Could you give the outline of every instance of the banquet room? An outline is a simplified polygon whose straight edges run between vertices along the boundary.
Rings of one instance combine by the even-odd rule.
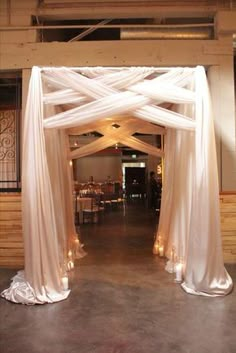
[[[150,207],[150,200],[149,171],[154,167],[157,180],[162,180],[162,158],[149,155],[147,153],[133,149],[120,143],[116,143],[115,145],[88,156],[81,158],[72,161],[74,202],[75,222],[81,224],[85,222],[84,217],[88,216],[86,222],[99,222],[108,211],[113,211],[123,208],[125,203],[132,204],[136,204],[140,203],[144,205],[146,210]],[[70,135],[70,142],[72,151],[79,146],[81,147],[99,138],[97,132],[93,132],[86,135]],[[154,145],[161,146],[164,136],[164,129],[157,127],[156,131],[158,135],[146,135],[139,133],[135,135],[143,141],[150,142]],[[86,214],[86,210],[90,209],[91,212]]]
[[[230,353],[236,351],[234,328],[236,307],[234,284],[236,277],[236,164],[235,105],[236,59],[236,4],[232,1],[202,0],[197,5],[189,1],[118,1],[108,1],[24,0],[20,2],[3,0],[0,5],[0,293],[0,353],[31,352],[152,353],[188,353]]]

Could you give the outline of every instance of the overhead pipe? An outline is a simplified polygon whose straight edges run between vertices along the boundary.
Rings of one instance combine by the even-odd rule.
[[[142,28],[120,28],[120,40],[131,40],[154,39],[163,39],[168,40],[166,39],[187,40],[208,40],[214,38],[214,30],[212,26],[206,27],[207,26],[199,27],[195,27],[187,28],[189,27],[179,28],[175,28],[177,27],[172,28],[168,27],[162,28],[154,28],[150,27]]]

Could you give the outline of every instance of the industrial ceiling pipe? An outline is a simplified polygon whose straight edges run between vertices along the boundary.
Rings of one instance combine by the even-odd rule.
[[[154,39],[162,39],[195,40],[197,39],[200,40],[214,39],[214,31],[212,27],[208,27],[176,28],[152,28],[147,27],[145,28],[121,28],[120,33],[120,40],[131,40]]]

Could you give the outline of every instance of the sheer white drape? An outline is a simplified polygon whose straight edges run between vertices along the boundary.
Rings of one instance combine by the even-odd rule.
[[[26,304],[52,302],[64,299],[68,296],[69,291],[63,291],[61,287],[60,278],[60,258],[55,207],[53,200],[53,195],[46,150],[45,137],[43,127],[42,83],[41,80],[40,69],[34,68],[32,71],[26,110],[26,117],[24,123],[23,146],[22,175],[22,202],[23,224],[25,259],[25,270],[21,276],[22,280],[18,282],[14,280],[12,286],[1,294],[9,300],[21,302]],[[14,294],[17,287],[17,296]]]
[[[182,286],[188,293],[214,296],[228,294],[232,288],[232,281],[224,267],[222,254],[220,224],[218,176],[216,158],[215,139],[209,92],[205,73],[203,68],[197,67],[194,75],[194,79],[196,97],[195,110],[191,111],[188,107],[183,108],[189,116],[194,114],[196,122],[196,129],[194,133],[188,133],[176,130],[167,132],[166,147],[166,165],[162,204],[157,238],[161,237],[166,249],[166,254],[171,260],[171,252],[174,246],[177,258],[184,263],[184,282]]]
[[[69,292],[62,290],[60,268],[76,236],[73,221],[71,180],[68,159],[86,155],[107,147],[119,141],[133,147],[155,155],[161,155],[161,151],[133,137],[133,133],[143,126],[140,121],[149,125],[154,123],[167,127],[165,180],[163,190],[163,197],[158,234],[162,236],[165,242],[167,258],[169,257],[171,247],[175,246],[177,255],[183,257],[185,264],[185,279],[183,287],[187,292],[198,294],[217,295],[227,294],[232,289],[232,282],[224,267],[222,255],[219,216],[219,195],[215,155],[214,132],[204,69],[199,66],[195,69],[185,68],[160,69],[154,68],[42,68],[33,67],[25,118],[23,171],[23,215],[25,246],[25,278],[19,282],[25,292],[22,283],[27,283],[32,290],[35,303],[52,302],[66,298]],[[71,153],[66,145],[65,129],[83,126],[96,123],[103,136],[91,144]],[[112,116],[120,116],[118,131],[113,131],[107,122]],[[14,302],[14,285],[1,294]],[[164,102],[181,107],[172,111],[159,106]],[[51,110],[51,106],[64,104],[64,111],[57,113]],[[129,124],[125,124],[126,114],[133,115],[133,120]],[[16,301],[27,303],[27,296],[21,295]],[[42,79],[44,87],[44,94],[42,88]]]
[[[188,243],[188,249],[186,259],[185,280],[182,286],[187,292],[195,294],[212,295],[221,295],[229,293],[232,288],[232,280],[224,268],[221,239],[220,222],[218,174],[214,130],[209,91],[205,74],[203,68],[197,68],[195,73],[196,95],[196,109],[195,114],[196,118],[195,147],[195,156],[194,181],[192,188],[192,209],[190,223],[190,233]]]

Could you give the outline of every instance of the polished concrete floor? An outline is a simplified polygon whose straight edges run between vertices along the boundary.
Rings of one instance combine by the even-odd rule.
[[[75,270],[71,276],[71,294],[67,300],[54,304],[27,306],[10,303],[3,299],[0,300],[0,353],[236,353],[236,291],[225,297],[212,298],[193,296],[185,293],[178,284],[174,283],[173,276],[164,270],[165,260],[152,255],[152,245],[156,221],[153,213],[134,202],[123,210],[106,213],[101,225],[83,225],[80,229],[81,237],[88,255],[77,262]],[[15,271],[0,268],[0,290],[6,288]],[[234,281],[236,280],[236,265],[226,266]]]

